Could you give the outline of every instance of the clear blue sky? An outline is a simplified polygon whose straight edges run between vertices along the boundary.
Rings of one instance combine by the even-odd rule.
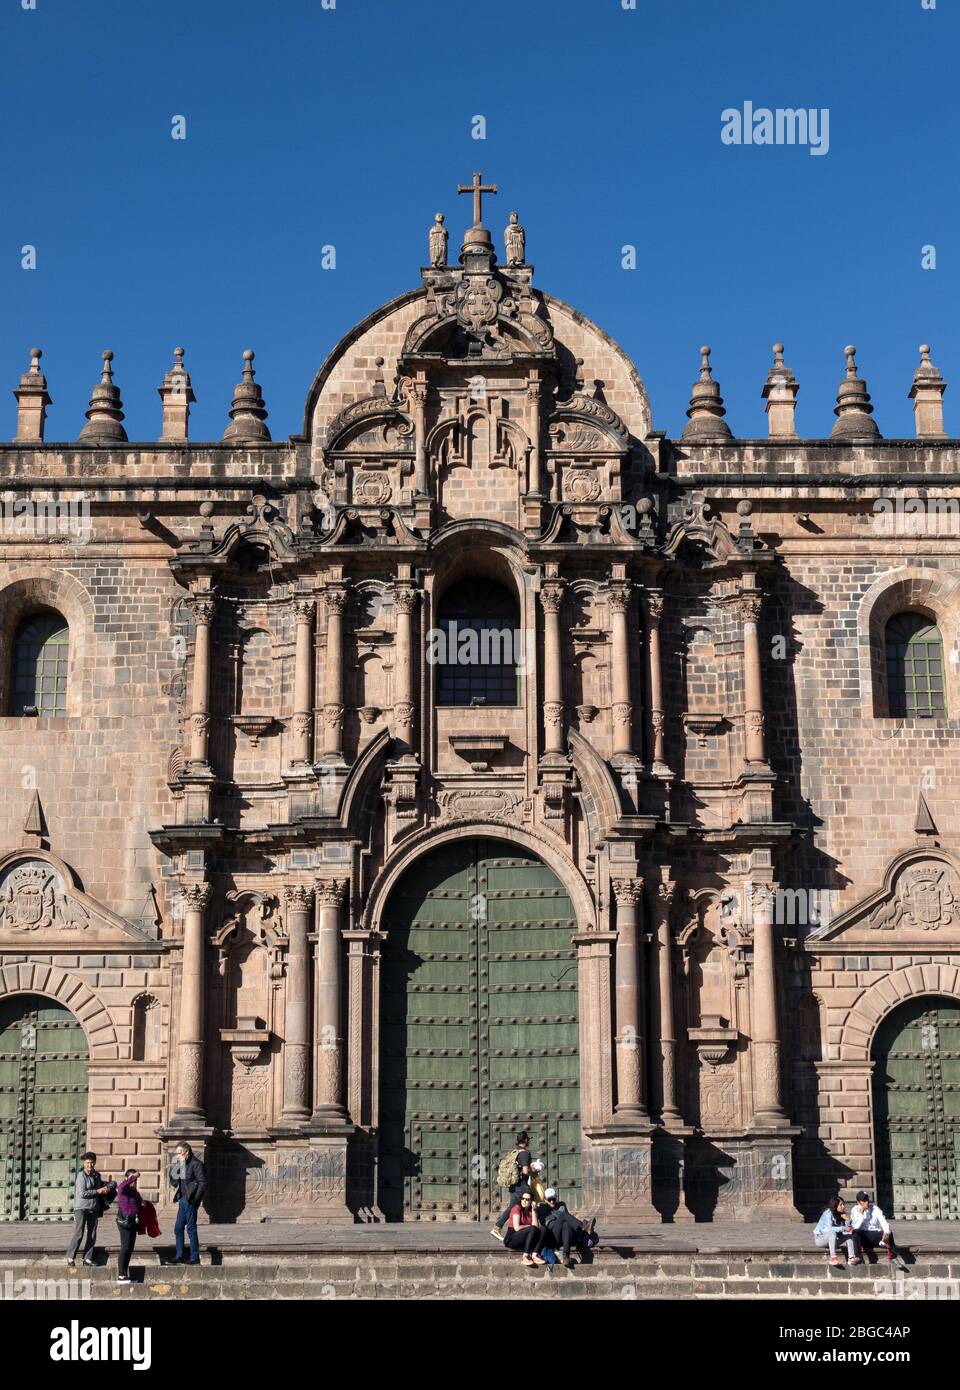
[[[220,438],[245,346],[254,347],[275,439],[299,432],[309,381],[336,339],[377,304],[418,283],[434,211],[446,212],[454,259],[469,208],[453,189],[478,169],[502,189],[485,219],[499,238],[509,209],[519,209],[538,285],[578,307],[624,344],[647,384],[656,428],[679,434],[701,343],[710,343],[734,434],[761,436],[767,427],[759,394],[777,338],[800,382],[798,428],[809,437],[829,433],[845,342],[855,342],[884,435],[913,433],[908,389],[922,340],[954,387],[946,399],[948,429],[960,435],[960,328],[957,293],[959,5],[948,0],[927,11],[919,0],[735,0],[639,0],[634,12],[615,0],[340,0],[332,11],[316,0],[66,0],[0,0],[2,198],[0,216],[0,438],[13,437],[16,407],[10,395],[34,342],[42,346],[53,402],[47,438],[76,439],[104,347],[113,348],[131,439],[156,439],[161,428],[157,387],[176,343],[184,345],[198,400],[190,430],[195,439]],[[720,142],[721,111],[750,99],[755,106],[830,108],[830,153],[820,158],[799,147],[731,147]],[[620,269],[622,245],[637,246],[637,270]],[[37,246],[38,269],[21,269],[22,245]],[[337,270],[321,270],[322,245],[336,245]],[[936,245],[937,270],[921,270],[922,245]],[[470,138],[473,115],[486,116],[486,141]],[[187,140],[171,139],[173,116],[187,117]]]

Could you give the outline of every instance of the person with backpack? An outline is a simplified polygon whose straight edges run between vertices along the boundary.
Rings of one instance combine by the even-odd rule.
[[[132,1282],[129,1276],[129,1265],[136,1241],[141,1215],[143,1200],[137,1189],[137,1182],[140,1175],[138,1170],[130,1168],[117,1186],[117,1211],[116,1218],[120,1241],[117,1283],[126,1285]]]
[[[532,1157],[529,1148],[529,1135],[524,1131],[516,1136],[516,1146],[500,1159],[497,1176],[498,1186],[507,1189],[509,1199],[507,1205],[496,1220],[490,1234],[500,1241],[504,1239],[503,1230],[520,1195],[524,1192],[532,1193],[529,1181],[531,1173]]]
[[[81,1240],[85,1238],[82,1258],[84,1266],[92,1266],[102,1199],[109,1194],[110,1188],[102,1179],[96,1168],[96,1154],[87,1151],[82,1157],[82,1167],[75,1180],[74,1207],[75,1222],[73,1236],[68,1247],[67,1264],[73,1267]]]

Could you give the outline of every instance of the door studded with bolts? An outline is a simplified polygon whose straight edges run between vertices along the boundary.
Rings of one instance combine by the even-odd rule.
[[[901,1005],[879,1026],[874,1046],[873,1100],[877,1163],[878,1202],[900,1219],[960,1219],[958,1183],[960,1176],[960,1006],[953,1000],[924,997]]]
[[[579,1197],[580,1153],[577,953],[571,939],[576,929],[571,903],[553,872],[537,858],[507,842],[463,839],[426,855],[407,871],[391,895],[382,923],[388,937],[382,958],[379,1204],[387,1219],[485,1219],[502,1204],[495,1178],[500,1157],[512,1147],[517,1130],[528,1129],[533,1153],[546,1163],[546,1175],[573,1208]]]

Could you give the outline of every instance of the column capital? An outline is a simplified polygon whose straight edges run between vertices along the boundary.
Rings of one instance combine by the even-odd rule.
[[[636,906],[641,900],[644,889],[643,879],[639,878],[613,878],[611,882],[611,887],[618,905]]]
[[[318,903],[322,907],[342,907],[346,900],[348,881],[344,879],[317,877],[315,881],[315,889]]]
[[[644,597],[644,603],[648,622],[652,625],[658,624],[663,615],[664,607],[664,592],[656,590],[648,590]]]
[[[416,612],[420,599],[420,591],[405,583],[395,582],[393,589],[394,602],[398,612],[408,616]]]
[[[345,584],[341,583],[337,585],[327,585],[323,591],[324,602],[328,616],[332,615],[341,616],[345,610],[348,592]]]
[[[627,581],[613,581],[608,584],[607,589],[612,611],[616,613],[626,614],[629,608],[633,586]]]
[[[741,621],[745,623],[757,623],[761,615],[763,603],[763,593],[758,590],[749,590],[741,593],[737,601]]]
[[[187,911],[205,911],[212,897],[212,890],[211,885],[205,882],[189,883],[182,886],[180,892],[181,901]]]
[[[540,600],[545,613],[554,615],[559,613],[562,602],[565,587],[563,581],[558,578],[550,578],[542,583],[540,593]]]
[[[284,900],[288,910],[300,912],[309,912],[313,905],[314,897],[314,891],[312,887],[300,884],[284,886]]]
[[[295,618],[297,624],[309,625],[313,623],[316,607],[315,600],[311,597],[296,597],[293,601],[293,610]]]
[[[211,592],[205,592],[200,594],[192,594],[186,598],[187,605],[196,624],[208,626],[212,623],[215,616],[217,604],[217,595]]]

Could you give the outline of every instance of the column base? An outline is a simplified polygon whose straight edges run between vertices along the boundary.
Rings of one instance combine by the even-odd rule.
[[[600,1224],[619,1221],[661,1224],[661,1214],[653,1203],[652,1184],[652,1148],[653,1124],[632,1125],[615,1121],[588,1132],[583,1154],[583,1191],[582,1214],[596,1217]]]
[[[799,1222],[804,1219],[795,1206],[793,1172],[793,1140],[801,1132],[795,1126],[773,1132],[750,1129],[735,1135],[701,1135],[686,1142],[686,1177],[688,1203],[698,1221],[728,1221],[740,1223],[776,1219]]]

